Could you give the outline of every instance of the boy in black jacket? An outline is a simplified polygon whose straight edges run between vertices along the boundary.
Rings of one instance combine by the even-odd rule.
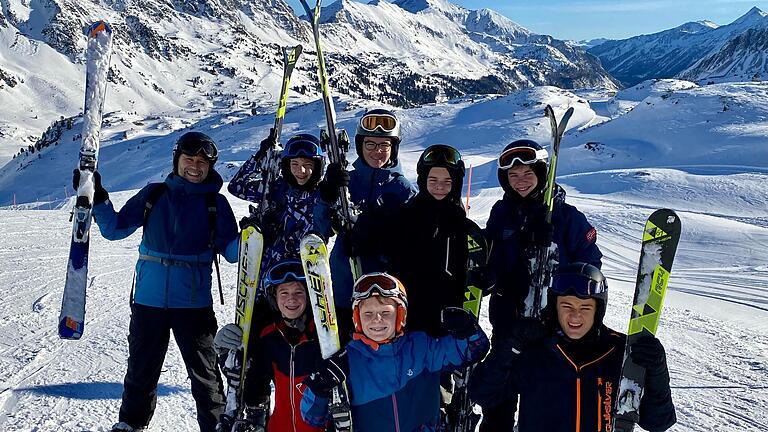
[[[611,431],[612,411],[619,384],[626,336],[611,330],[602,323],[607,303],[607,285],[604,277],[597,267],[583,263],[573,263],[559,268],[550,289],[546,313],[551,331],[534,319],[521,320],[494,343],[490,355],[476,369],[470,381],[470,397],[485,409],[489,408],[515,394],[520,396],[518,423],[520,432],[533,431],[576,431],[586,432]],[[639,426],[650,431],[665,431],[677,421],[672,401],[666,357],[663,346],[654,336],[638,341],[630,354],[637,364],[646,368],[646,383],[641,401]]]

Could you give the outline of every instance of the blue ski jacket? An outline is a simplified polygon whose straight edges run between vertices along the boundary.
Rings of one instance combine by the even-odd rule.
[[[260,225],[264,238],[265,247],[261,268],[265,270],[270,268],[273,264],[287,258],[299,258],[300,244],[303,237],[313,229],[313,217],[314,209],[319,199],[319,193],[317,189],[311,190],[302,190],[292,185],[281,175],[270,183],[268,197],[268,209]],[[244,164],[228,185],[228,189],[231,194],[245,200],[260,203],[262,196],[258,191],[261,180],[260,172],[256,165],[259,155],[255,154]],[[262,281],[265,273],[262,271]]]
[[[165,181],[167,188],[154,205],[149,215],[139,247],[139,259],[136,265],[135,290],[132,301],[142,305],[166,308],[198,308],[212,306],[211,292],[214,251],[209,247],[210,233],[206,194],[216,194],[217,214],[214,244],[216,252],[222,254],[228,262],[237,262],[239,240],[237,227],[232,209],[224,196],[218,193],[223,184],[222,177],[212,169],[203,183],[195,184],[175,174],[169,174]],[[118,213],[110,200],[94,206],[93,215],[103,237],[109,240],[119,240],[127,237],[143,226],[145,206],[149,193],[157,184],[149,184],[127,201]]]
[[[356,432],[423,432],[436,431],[439,424],[440,382],[440,373],[477,362],[484,357],[489,348],[489,342],[484,332],[479,330],[467,339],[457,339],[450,335],[435,339],[422,332],[407,333],[391,343],[380,345],[375,349],[361,340],[353,340],[347,346],[349,369],[347,384],[349,392],[353,424]],[[325,425],[328,419],[328,397],[316,395],[305,385],[301,405],[302,416],[308,423],[318,426]]]
[[[403,204],[416,194],[417,190],[403,174],[398,162],[391,167],[375,169],[366,164],[362,158],[358,158],[353,164],[353,169],[350,173],[350,180],[349,191],[352,204],[356,205],[363,213],[371,210],[378,205],[395,206]],[[349,259],[343,249],[345,233],[339,233],[331,253],[330,262],[335,303],[339,307],[350,309],[352,289],[354,282],[352,275]],[[319,199],[314,212],[314,229],[327,239],[333,234],[333,213],[332,204]],[[360,256],[363,273],[384,270],[384,265],[379,257],[373,256]]]
[[[489,267],[496,279],[489,305],[489,319],[495,330],[500,326],[504,328],[512,320],[516,319],[523,310],[523,304],[531,283],[525,251],[528,245],[522,244],[520,233],[526,229],[535,206],[542,206],[539,202],[521,199],[507,192],[502,199],[495,203],[489,216],[486,227],[486,236],[492,244]],[[558,247],[560,266],[573,262],[585,262],[601,268],[602,254],[596,244],[597,234],[596,230],[579,210],[565,202],[565,191],[558,186],[557,194],[555,199],[552,222],[553,228],[553,241]]]

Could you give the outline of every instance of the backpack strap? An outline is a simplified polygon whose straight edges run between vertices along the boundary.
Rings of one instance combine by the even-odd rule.
[[[145,202],[145,207],[143,217],[143,222],[142,226],[146,227],[147,225],[150,213],[153,207],[157,202],[162,194],[166,192],[168,188],[164,182],[155,184],[157,185],[148,192],[147,198]]]
[[[209,228],[210,230],[209,245],[213,252],[213,261],[216,271],[221,304],[224,305],[224,299],[221,281],[219,263],[219,259],[216,248],[215,242],[217,219],[217,197],[218,193],[207,193],[205,196],[205,200],[207,209]]]

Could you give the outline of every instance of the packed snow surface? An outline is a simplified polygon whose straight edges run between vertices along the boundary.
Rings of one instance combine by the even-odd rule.
[[[550,87],[534,88],[503,97],[468,98],[402,111],[404,142],[399,154],[407,176],[415,181],[415,163],[423,147],[440,141],[457,146],[473,169],[469,216],[484,226],[492,206],[502,195],[496,175],[495,157],[505,144],[522,136],[548,143],[549,125],[543,114],[544,104],[552,104],[560,116],[569,105],[577,108],[563,141],[559,180],[568,192],[568,201],[583,211],[596,227],[611,292],[606,322],[614,329],[625,331],[629,319],[644,221],[655,208],[672,207],[682,219],[682,236],[672,272],[658,335],[666,348],[678,421],[672,431],[768,431],[768,194],[768,100],[766,84],[738,83],[700,87],[682,83],[665,83],[665,89],[621,100],[622,95],[574,93]],[[106,431],[117,419],[127,356],[128,304],[140,233],[120,241],[105,241],[94,226],[92,234],[85,333],[80,341],[60,341],[56,331],[70,239],[71,171],[76,164],[79,141],[73,140],[79,123],[55,145],[30,158],[13,161],[0,170],[0,225],[3,233],[0,260],[0,431]],[[100,166],[106,186],[118,208],[144,184],[164,178],[171,164],[171,147],[188,121],[171,118],[140,118],[121,113],[106,115]],[[267,133],[272,120],[269,113],[252,116],[238,111],[207,117],[191,125],[213,136],[221,146],[220,171],[229,179]],[[189,383],[178,349],[172,342],[160,380],[158,404],[151,431],[197,431]],[[324,123],[322,104],[289,105],[283,137],[303,131],[315,132]],[[234,320],[236,266],[222,263],[225,305],[214,305],[220,325]],[[369,102],[338,100],[339,126],[352,132],[363,107]],[[247,203],[226,194],[239,218],[247,213]],[[126,139],[119,135],[130,123],[137,134]],[[19,206],[11,206],[14,193]]]

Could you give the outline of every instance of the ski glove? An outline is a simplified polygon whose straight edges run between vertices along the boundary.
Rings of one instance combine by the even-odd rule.
[[[518,355],[528,347],[542,340],[546,335],[546,329],[539,319],[531,318],[521,318],[512,322],[509,328],[501,332],[497,332],[492,340],[492,347],[490,356],[503,367],[509,367]]]
[[[270,128],[269,136],[260,142],[259,148],[256,154],[257,158],[263,158],[266,154],[269,149],[277,146],[276,136],[274,128]]]
[[[476,268],[469,269],[467,273],[467,279],[468,285],[476,287],[482,290],[484,294],[488,294],[495,283],[492,272],[486,267],[474,267]]]
[[[214,345],[217,351],[232,350],[239,350],[242,344],[243,332],[238,324],[230,323],[220,329],[216,334],[214,338]]]
[[[524,246],[543,247],[548,247],[552,242],[554,229],[553,224],[546,222],[547,209],[545,205],[540,204],[531,208],[527,216],[525,225],[520,234],[520,239]]]
[[[349,172],[344,169],[339,163],[330,163],[327,168],[324,179],[319,185],[319,193],[321,198],[328,203],[334,203],[340,198],[340,187],[348,187],[350,183],[350,177]]]
[[[341,349],[330,357],[322,361],[318,370],[310,375],[304,380],[304,384],[315,394],[319,396],[329,396],[332,390],[346,380],[349,368],[346,349]]]
[[[441,311],[441,320],[442,326],[448,333],[461,340],[470,338],[480,330],[480,327],[475,316],[470,313],[470,312],[458,307],[447,307]]]
[[[658,375],[667,372],[666,356],[664,348],[660,341],[656,337],[650,336],[646,336],[635,341],[631,346],[630,356],[635,363],[640,366],[645,368],[648,374],[653,375]]]
[[[94,191],[93,204],[99,204],[107,201],[109,197],[107,191],[103,187],[101,181],[101,176],[98,171],[94,171],[93,175],[94,187]],[[80,180],[80,169],[74,169],[72,183],[73,181],[73,188],[76,192],[79,186]]]

